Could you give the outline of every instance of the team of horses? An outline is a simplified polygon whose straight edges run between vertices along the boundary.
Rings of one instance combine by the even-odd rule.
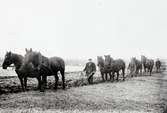
[[[115,75],[116,72],[117,76],[116,80],[118,81],[119,79],[119,71],[122,71],[123,77],[123,82],[125,79],[125,63],[122,59],[118,59],[114,60],[110,55],[106,55],[104,56],[105,58],[104,60],[102,56],[98,56],[97,59],[97,64],[100,70],[102,77],[103,82],[104,80],[108,80],[108,73],[110,76],[110,80],[114,81]],[[105,74],[105,78],[104,76]]]
[[[45,89],[47,85],[47,76],[54,76],[55,78],[55,87],[53,88],[57,89],[57,84],[59,79],[58,72],[60,72],[62,77],[62,88],[65,89],[65,63],[63,59],[55,56],[50,58],[43,56],[40,52],[34,51],[31,49],[26,49],[25,48],[26,52],[25,56],[10,52],[6,52],[4,61],[2,65],[3,69],[7,69],[11,64],[14,64],[15,68],[15,72],[17,73],[21,85],[22,91],[25,91],[27,87],[27,77],[34,78],[38,79],[38,85],[37,89],[38,89],[43,92]],[[125,78],[125,73],[126,65],[124,60],[122,59],[114,59],[109,55],[104,55],[104,59],[102,56],[97,56],[97,65],[99,68],[101,74],[102,80],[103,81],[109,81],[107,80],[114,81],[116,77],[116,82],[117,81],[119,81],[119,77],[121,73],[124,82]],[[135,76],[138,74],[142,74],[142,67],[144,70],[144,72],[149,72],[151,76],[154,64],[154,60],[148,58],[144,56],[141,56],[141,60],[139,60],[134,57],[132,57],[130,62],[127,68],[131,71],[130,72],[131,77]],[[155,63],[156,68],[157,72],[160,72],[161,63],[158,59]],[[108,74],[110,78],[108,80]]]
[[[146,57],[142,55],[141,56],[141,60],[136,59],[136,57],[132,57],[130,62],[128,66],[128,68],[130,71],[130,73],[131,77],[136,76],[140,73],[142,76],[142,67],[144,70],[144,72],[149,72],[150,76],[151,76],[153,70],[154,64],[154,60],[153,59],[149,59]],[[160,67],[161,63],[158,63],[156,66],[157,70],[160,70]],[[161,61],[157,60],[156,63]]]
[[[29,49],[26,49],[26,53],[24,57],[20,55],[10,52],[8,52],[6,53],[4,61],[2,65],[3,69],[7,69],[11,64],[14,64],[15,68],[15,72],[17,73],[18,77],[20,80],[21,86],[23,91],[25,91],[27,86],[27,77],[33,78],[37,78],[38,82],[38,89],[43,92],[45,89],[47,82],[47,76],[54,76],[55,78],[55,89],[57,89],[57,85],[59,78],[57,74],[59,70],[62,76],[62,85],[64,90],[65,88],[65,63],[63,59],[59,57],[54,57],[48,58],[42,55],[40,52],[32,51],[32,49],[28,50]]]

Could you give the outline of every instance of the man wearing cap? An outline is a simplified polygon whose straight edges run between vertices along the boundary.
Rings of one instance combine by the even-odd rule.
[[[91,58],[89,58],[87,63],[86,64],[86,65],[83,71],[87,72],[86,73],[87,78],[88,76],[88,82],[89,84],[93,84],[93,75],[94,75],[96,71],[96,67],[95,63],[93,63]]]

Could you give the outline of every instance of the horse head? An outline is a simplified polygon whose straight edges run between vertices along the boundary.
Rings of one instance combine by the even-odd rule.
[[[6,52],[4,61],[2,65],[3,69],[7,69],[7,67],[11,65],[13,62],[12,52],[8,51],[10,52]]]
[[[136,57],[132,57],[131,60],[131,62],[135,62],[137,60]]]
[[[111,64],[113,59],[112,59],[110,55],[104,55],[105,58],[104,63],[106,65],[110,65]]]
[[[146,63],[147,57],[146,57],[143,55],[141,55],[141,61],[143,64]]]
[[[29,70],[33,70],[38,69],[41,61],[40,58],[41,60],[41,56],[40,52],[33,51],[32,49],[28,50],[29,49],[25,49],[26,53],[24,57],[23,63],[20,69],[20,71],[25,72],[23,71]]]

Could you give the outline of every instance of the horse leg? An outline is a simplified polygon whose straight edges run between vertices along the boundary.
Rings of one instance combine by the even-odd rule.
[[[46,75],[42,75],[42,80],[41,85],[40,92],[44,92],[45,90],[46,83],[45,85],[46,77]]]
[[[150,71],[150,75],[151,77],[152,70],[153,68],[151,66]]]
[[[57,73],[56,72],[54,78],[55,76],[55,84],[54,88],[56,91],[57,87],[57,86],[59,78]],[[62,82],[63,82],[63,81],[62,80]]]
[[[150,69],[148,69],[147,71],[149,74]]]
[[[110,82],[112,78],[112,76],[111,71],[109,74],[110,76]]]
[[[39,87],[41,87],[40,90],[40,92],[44,92],[46,87],[45,81],[46,79],[46,75],[42,75],[42,81],[40,77],[39,82]]]
[[[62,76],[62,79],[63,87],[61,88],[65,89],[65,77],[64,70],[60,71],[60,72]]]
[[[137,75],[138,71],[137,73],[138,70],[136,68],[135,75],[136,77]]]
[[[135,70],[131,70],[130,73],[131,77],[133,77],[134,71]]]
[[[144,65],[144,71],[146,74],[146,67]]]
[[[102,72],[101,71],[102,81],[106,81],[104,79],[104,73]]]
[[[27,89],[27,77],[24,77],[24,85],[26,91]]]
[[[132,76],[132,74],[130,70],[129,75],[131,78]]]
[[[47,76],[45,76],[44,79],[45,87],[47,87]]]
[[[19,76],[18,76],[21,84],[22,90],[22,91],[26,91],[24,89],[23,78]]]
[[[37,77],[38,82],[38,86],[37,89],[41,89],[41,77],[39,77],[41,76]]]
[[[115,80],[119,81],[119,71],[115,72],[117,73],[117,79]]]
[[[123,81],[125,81],[125,69],[122,69],[123,77]]]
[[[141,65],[140,70],[142,76],[143,74],[142,69],[143,69]]]
[[[137,68],[135,72],[135,77],[137,77]]]
[[[139,69],[137,69],[136,77],[137,76],[138,76],[139,73]]]
[[[113,70],[112,75],[112,81],[114,81],[114,79],[115,75],[114,77],[115,72]]]
[[[107,78],[108,74],[106,72],[105,75],[106,81],[108,80],[108,76]]]

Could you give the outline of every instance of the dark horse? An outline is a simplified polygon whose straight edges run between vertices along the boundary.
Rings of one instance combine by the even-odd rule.
[[[47,78],[45,77],[53,75],[55,76],[55,89],[57,89],[57,84],[59,79],[58,74],[58,72],[59,70],[62,76],[63,89],[65,89],[65,74],[64,76],[65,70],[65,63],[63,59],[59,57],[54,57],[48,58],[44,56],[39,52],[34,51],[30,50],[26,50],[25,59],[23,64],[21,68],[20,69],[20,70],[24,70],[27,66],[28,64],[32,64],[35,70],[38,70],[38,72],[42,78],[42,88],[41,86],[42,90],[40,91],[44,91],[46,84],[46,80]]]
[[[122,59],[118,59],[114,60],[114,59],[109,56],[111,55],[105,55],[105,65],[106,65],[111,68],[112,72],[112,76],[114,79],[114,74],[117,73],[117,79],[116,79],[118,82],[119,78],[119,74],[120,70],[122,70],[123,78],[123,82],[125,79],[125,66],[126,68],[125,63]]]
[[[161,71],[160,69],[161,65],[161,62],[158,58],[157,61],[155,63],[156,68],[156,72],[160,72]]]
[[[15,71],[17,74],[21,84],[22,90],[25,91],[27,87],[27,77],[36,77],[38,81],[38,88],[40,88],[40,82],[41,80],[39,76],[37,75],[39,74],[34,73],[36,72],[30,69],[32,69],[30,64],[29,66],[28,64],[26,72],[23,72],[19,71],[20,68],[23,62],[24,57],[21,55],[15,54],[17,53],[7,52],[5,56],[5,57],[4,61],[2,65],[3,69],[7,69],[7,67],[8,67],[12,64],[14,64],[15,68]],[[27,76],[27,72],[29,73]]]
[[[97,56],[97,66],[99,67],[102,78],[103,81],[107,80],[108,76],[107,78],[108,74],[110,75],[110,80],[113,78],[111,74],[112,71],[110,67],[109,68],[104,64],[104,60],[102,56]],[[105,75],[105,76],[104,77],[104,75]]]
[[[100,71],[102,75],[102,79],[104,80],[104,74],[106,74],[106,78],[107,80],[107,75],[109,72],[110,76],[110,80],[112,78],[114,81],[114,74],[117,73],[117,79],[116,79],[118,82],[119,78],[119,71],[122,70],[123,76],[123,82],[125,79],[125,62],[121,59],[114,60],[109,56],[111,55],[105,55],[105,60],[102,60],[102,57],[98,57],[98,58],[97,62],[98,60],[98,65],[100,69]]]
[[[154,64],[154,60],[150,59],[148,59],[144,56],[142,54],[141,59],[141,61],[143,65],[145,73],[147,70],[150,74],[150,77],[153,69]]]

